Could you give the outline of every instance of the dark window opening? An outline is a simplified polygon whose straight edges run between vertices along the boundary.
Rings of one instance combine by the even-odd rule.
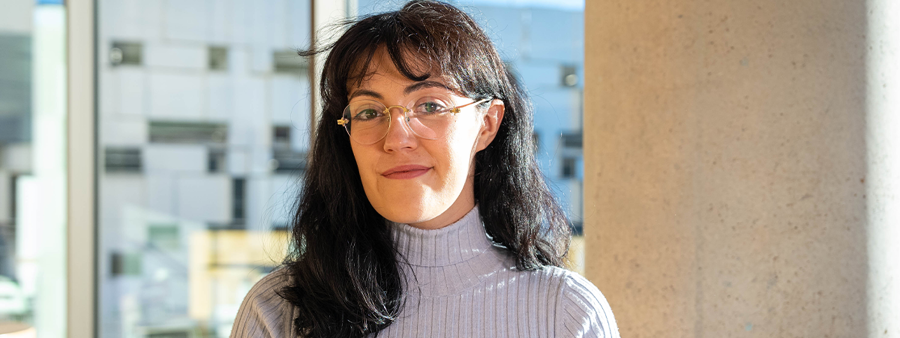
[[[215,46],[210,46],[208,49],[208,66],[210,70],[228,70],[228,51],[227,47]]]
[[[142,171],[142,165],[141,148],[106,148],[104,151],[104,167],[106,172],[115,173],[138,173]]]
[[[576,67],[569,65],[562,65],[561,68],[561,82],[562,86],[567,87],[575,87],[578,83],[579,79],[577,73]]]
[[[129,253],[113,252],[110,257],[110,272],[112,276],[141,276],[141,258],[139,254],[135,253]]]
[[[301,172],[306,169],[307,161],[307,154],[304,152],[298,152],[287,150],[277,150],[273,152],[273,170],[277,173],[291,174],[297,171]]]
[[[276,146],[290,147],[290,136],[291,130],[289,126],[273,126],[273,145]]]
[[[175,143],[206,144],[222,144],[227,141],[228,129],[227,124],[215,123],[193,122],[172,122],[152,121],[149,126],[149,137],[151,143]]]
[[[142,44],[137,42],[113,42],[111,49],[109,51],[109,60],[112,66],[127,65],[142,65]]]
[[[562,144],[564,148],[572,148],[581,149],[583,146],[583,136],[581,132],[574,133],[563,133],[561,136]]]
[[[570,157],[565,157],[562,161],[562,171],[561,176],[564,178],[574,178],[576,175],[576,167],[577,159]]]
[[[245,208],[246,202],[245,198],[246,194],[246,178],[234,178],[232,186],[232,197],[233,201],[232,210],[232,218],[235,223],[242,223],[245,218]]]
[[[178,250],[181,246],[180,234],[178,224],[152,224],[148,226],[148,242],[157,249],[164,250]]]
[[[277,51],[273,52],[274,73],[278,73],[300,75],[304,75],[308,74],[309,68],[308,58],[299,56],[296,51],[290,50],[286,50],[284,51]]]
[[[224,149],[219,149],[211,148],[208,152],[208,173],[219,173],[225,171],[226,161],[226,153]]]

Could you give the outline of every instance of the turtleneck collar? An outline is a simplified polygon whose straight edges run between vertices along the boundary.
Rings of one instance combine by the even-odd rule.
[[[407,224],[391,223],[393,230],[393,240],[399,252],[405,256],[411,266],[428,266],[432,267],[453,265],[467,261],[491,250],[492,244],[488,238],[482,223],[477,205],[461,219],[454,223],[442,228],[433,230],[425,230],[413,227]]]

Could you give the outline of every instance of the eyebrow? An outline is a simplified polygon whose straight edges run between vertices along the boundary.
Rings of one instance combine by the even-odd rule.
[[[404,89],[404,94],[409,94],[415,91],[427,88],[442,88],[448,90],[451,89],[442,83],[435,81],[422,81],[416,83],[409,86]]]
[[[435,81],[421,81],[408,86],[404,90],[404,94],[407,95],[411,93],[422,89],[429,88],[443,88],[441,89],[451,90],[449,87],[442,83]],[[369,90],[361,89],[356,91],[355,91],[350,95],[349,100],[359,96],[369,96],[378,99],[383,99],[382,95],[376,92]]]

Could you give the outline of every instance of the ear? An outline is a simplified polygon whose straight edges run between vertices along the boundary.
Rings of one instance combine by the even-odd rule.
[[[482,127],[478,139],[476,147],[476,152],[483,150],[492,142],[498,131],[503,119],[505,108],[503,101],[499,99],[494,99],[483,117]]]

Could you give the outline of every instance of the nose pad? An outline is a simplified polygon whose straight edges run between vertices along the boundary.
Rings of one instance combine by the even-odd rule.
[[[409,123],[408,109],[402,106],[392,106],[384,108],[387,110],[386,116],[387,114],[390,118],[390,125],[389,125],[385,135],[385,142],[384,144],[385,150],[391,149],[411,147],[413,143],[415,143],[416,134],[412,129]],[[400,118],[404,121],[393,122],[395,119],[393,114],[394,108],[399,108],[399,112],[403,115]],[[397,124],[400,128],[405,130],[400,134],[396,134],[396,132],[392,132],[391,128],[395,128]]]
[[[409,133],[415,134],[409,124],[410,120],[409,111],[406,107],[397,105],[398,106],[391,106],[385,108],[386,112],[386,115],[390,116],[390,121],[394,120],[393,115],[393,111],[395,108],[399,110],[403,117],[403,123],[400,123],[400,125],[404,125]],[[390,133],[390,128],[394,125],[391,123],[388,127],[387,133]]]

